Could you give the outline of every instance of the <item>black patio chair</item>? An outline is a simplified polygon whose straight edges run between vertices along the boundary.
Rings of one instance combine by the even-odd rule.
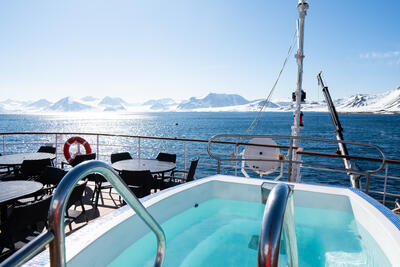
[[[41,146],[38,150],[37,152],[42,153],[47,153],[56,154],[56,147],[50,146]],[[55,166],[54,161],[56,159],[52,159],[52,166]]]
[[[44,189],[47,193],[48,194],[52,194],[53,190],[55,189],[67,172],[67,171],[64,170],[59,168],[48,166],[46,166],[40,176],[36,180],[44,185]]]
[[[98,200],[100,194],[102,199],[101,190],[102,186],[109,185],[109,184],[105,179],[103,176],[96,174],[91,174],[87,176],[88,181],[94,182],[95,186],[92,197],[92,203],[94,199],[94,207],[97,208]],[[61,166],[63,170],[66,164],[67,165],[74,167],[83,162],[96,159],[96,153],[91,153],[87,154],[80,154],[75,156],[75,157],[70,163],[62,162]]]
[[[94,178],[95,180],[95,188],[92,200],[94,203],[95,208],[97,208],[99,198],[101,199],[103,206],[104,204],[104,199],[102,194],[102,190],[109,190],[109,196],[116,206],[117,205],[113,198],[112,193],[113,186],[103,177],[99,175],[95,176],[93,176],[92,179]],[[131,155],[127,152],[122,152],[118,153],[115,153],[111,154],[111,163],[114,163],[119,161],[128,159],[132,159]]]
[[[76,155],[74,159],[70,162],[69,163],[65,162],[62,162],[61,164],[61,168],[62,166],[63,170],[65,165],[69,165],[73,167],[74,167],[79,164],[85,161],[92,160],[96,159],[96,153],[90,153],[88,154],[82,154]]]
[[[38,160],[25,160],[22,162],[21,169],[21,173],[20,178],[26,180],[36,180],[41,174],[44,170],[46,166],[52,166],[52,162],[51,159],[42,159]]]
[[[195,172],[199,161],[199,158],[194,159],[196,160],[192,160],[188,171],[178,170],[173,170],[171,176],[167,176],[163,177],[165,178],[163,184],[163,189],[178,185],[186,182],[193,181],[194,179]],[[177,174],[181,174],[182,175],[177,175]]]
[[[4,166],[0,166],[0,180],[4,175],[4,177],[9,175],[11,174],[11,170],[10,167]],[[1,152],[0,155],[1,156],[2,156]]]
[[[55,154],[56,152],[56,148],[52,146],[41,146],[38,150],[37,152],[48,153]]]
[[[112,187],[110,183],[101,175],[97,174],[91,174],[87,176],[88,180],[95,183],[95,187],[93,191],[92,200],[95,210],[97,207],[99,198],[101,198],[103,204],[104,206],[103,194],[102,196],[101,190],[107,189],[111,190],[109,192],[110,197],[114,203],[116,205],[117,205],[112,196],[111,191]],[[94,160],[96,157],[96,153],[89,153],[91,154],[86,154],[78,155],[74,158],[70,164],[73,167],[81,163],[82,162],[90,160]]]
[[[151,171],[129,171],[123,170],[120,175],[121,177],[135,195],[136,197],[141,198],[150,194],[151,192],[151,186],[153,183],[154,178],[150,172]]]
[[[80,215],[84,215],[86,223],[88,223],[88,219],[86,213],[83,202],[83,197],[87,184],[87,180],[85,180],[85,181],[77,185],[76,185],[71,194],[67,203],[66,210],[65,218],[66,218],[65,224],[69,226],[70,231],[72,231],[72,225],[71,227],[72,222],[76,222]],[[83,211],[77,211],[76,208],[79,204],[82,210]],[[75,209],[69,209],[74,205],[75,205]]]
[[[132,159],[132,158],[129,152],[121,152],[119,153],[115,153],[111,154],[111,163],[113,163],[123,160]]]
[[[172,154],[161,152],[157,155],[156,159],[162,161],[171,162],[176,163],[176,154]]]
[[[91,200],[95,210],[96,209],[97,209],[99,198],[104,206],[104,198],[102,192],[102,190],[108,189],[109,191],[109,195],[115,206],[117,206],[117,204],[114,199],[112,195],[112,190],[113,186],[101,175],[97,174],[92,174],[87,177],[89,177],[89,181],[93,181],[95,182],[95,186]]]
[[[22,206],[16,206],[12,208],[5,222],[0,225],[0,253],[5,253],[14,252],[19,249],[39,234],[46,225],[47,227],[47,218],[51,200],[51,196]]]
[[[156,158],[157,160],[162,161],[176,163],[176,154],[165,153],[160,151]],[[155,190],[164,188],[163,187],[163,182],[165,175],[165,173],[159,173],[161,174],[156,174],[155,177],[156,179],[154,184],[153,187]],[[172,173],[168,174],[171,175],[172,175]]]

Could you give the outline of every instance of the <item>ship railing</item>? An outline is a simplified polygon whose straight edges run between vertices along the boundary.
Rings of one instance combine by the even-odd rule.
[[[400,165],[400,161],[394,160],[386,159],[382,150],[378,147],[373,145],[348,141],[332,140],[326,139],[302,137],[284,136],[262,135],[228,135],[216,135],[209,140],[208,149],[210,156],[219,162],[242,161],[264,161],[285,163],[287,168],[284,172],[289,178],[293,166],[298,165],[302,168],[312,170],[335,172],[350,174],[357,174],[365,177],[365,181],[363,190],[368,194],[372,194],[377,200],[385,204],[394,203],[394,201],[388,200],[388,196],[392,199],[399,197],[400,188],[394,192],[388,192],[389,187],[396,189],[393,185],[394,181],[400,180],[400,177],[392,176],[388,175],[389,164],[396,165],[397,169]],[[221,143],[221,139],[231,139],[224,143],[234,145],[236,150],[238,146],[257,146],[284,149],[288,150],[287,155],[289,155],[287,159],[268,159],[264,158],[244,159],[240,153],[233,156],[229,153],[222,157],[211,151],[212,144],[217,143]],[[372,149],[377,153],[379,157],[350,156],[343,156],[338,154],[317,152],[308,151],[292,146],[294,138],[300,140],[301,142],[308,141],[336,144],[341,143],[356,146]],[[347,159],[360,161],[375,162],[379,164],[378,168],[367,170],[361,170],[353,169],[349,170],[342,167],[335,166],[302,160],[299,161],[291,160],[290,155],[294,153],[292,150],[296,150],[296,154],[336,159]],[[250,138],[262,138],[283,139],[288,140],[289,145],[276,145],[254,144],[243,141]],[[375,182],[380,179],[383,179],[383,191],[374,190],[370,190],[371,178]],[[238,141],[234,142],[231,140],[235,137]],[[385,175],[379,174],[384,169]],[[236,164],[235,168],[241,168]]]
[[[230,145],[234,148],[213,151],[213,154],[219,158],[215,159],[208,155],[207,148],[209,140],[185,138],[177,138],[110,134],[79,132],[9,132],[0,134],[1,141],[0,150],[1,154],[7,154],[36,151],[40,145],[54,145],[57,149],[55,162],[59,165],[63,160],[63,156],[62,152],[65,141],[70,137],[75,136],[82,136],[91,144],[93,152],[96,152],[97,159],[109,162],[111,153],[115,152],[128,151],[135,157],[140,158],[155,158],[157,152],[161,152],[174,153],[178,154],[177,163],[180,169],[187,170],[190,164],[190,160],[195,157],[200,156],[200,160],[196,172],[196,179],[218,173],[242,176],[240,162],[236,158],[240,155],[239,146],[249,145],[245,142],[212,140],[212,144]],[[400,160],[385,159],[383,170],[378,173],[370,173],[369,179],[374,179],[374,182],[379,181],[381,190],[377,190],[375,185],[374,190],[369,189],[369,193],[376,199],[386,204],[393,204],[395,199],[400,197],[400,190],[396,184],[400,178],[396,176],[390,175],[391,170],[400,170]],[[299,168],[311,170],[323,170],[329,172],[339,172],[348,173],[348,170],[342,169],[331,170],[331,168],[318,164],[311,165],[301,164]],[[343,158],[341,155],[307,151],[298,151],[298,153],[310,156],[317,156],[327,158]],[[382,159],[374,158],[362,157],[364,161],[377,162],[382,162]],[[290,145],[278,145],[277,148],[288,151],[290,149]],[[289,175],[288,164],[286,164],[286,168],[283,173]],[[246,166],[245,169],[251,173],[252,169]],[[222,160],[217,159],[222,157],[230,158]],[[338,141],[329,140],[330,142],[337,143]],[[256,178],[257,174],[254,173],[251,175]],[[298,148],[292,147],[293,151]],[[348,158],[353,159],[350,155]]]
[[[206,146],[208,140],[198,139],[160,137],[148,136],[109,134],[80,132],[9,132],[5,133],[0,133],[2,145],[1,151],[2,155],[36,151],[40,145],[52,145],[56,147],[56,155],[55,164],[59,166],[63,160],[63,147],[68,138],[74,136],[79,136],[83,137],[91,144],[92,152],[96,152],[96,158],[110,163],[110,154],[113,152],[121,152],[122,149],[129,152],[134,156],[138,158],[148,158],[157,156],[154,153],[158,151],[160,152],[177,153],[179,157],[177,163],[182,165],[183,170],[188,170],[190,163],[190,159],[197,155],[203,155],[207,157]],[[198,166],[202,166],[210,170],[218,165],[214,163],[200,161]],[[174,148],[170,145],[160,144],[162,142],[175,142],[180,144]],[[199,144],[204,146],[201,149],[191,148],[189,144]],[[210,175],[210,172],[202,173],[197,171],[196,176],[201,177]],[[159,142],[159,144],[146,144],[146,141],[152,141]],[[113,141],[107,140],[109,137]]]
[[[20,266],[30,260],[44,249],[49,243],[50,266],[58,266],[65,267],[67,262],[65,244],[65,213],[68,200],[73,190],[79,181],[91,174],[98,174],[103,176],[117,191],[142,220],[153,232],[156,236],[157,240],[157,252],[154,266],[161,267],[165,256],[166,240],[164,231],[158,223],[146,209],[112,167],[102,161],[92,160],[94,161],[83,162],[72,169],[61,181],[56,189],[50,205],[49,214],[49,224],[48,229],[4,261],[0,265],[1,267],[6,266]]]
[[[371,174],[379,172],[384,168],[385,162],[385,156],[381,149],[374,145],[367,144],[349,141],[335,140],[317,138],[313,138],[297,136],[287,136],[265,135],[238,135],[224,134],[222,135],[215,135],[208,141],[207,151],[211,157],[218,161],[230,161],[234,160],[239,161],[261,161],[287,163],[288,167],[288,176],[290,180],[293,169],[297,165],[306,165],[326,168],[338,171],[345,171],[352,174],[366,175],[366,180],[365,191],[368,193]],[[316,163],[314,161],[310,162],[303,160],[293,160],[291,155],[295,154],[325,157],[330,157],[351,159],[364,160],[369,160],[368,158],[353,156],[334,155],[327,153],[303,151],[303,148],[293,146],[294,140],[301,141],[310,141],[322,143],[344,144],[370,148],[375,150],[380,157],[377,161],[381,163],[376,169],[367,170],[351,169],[351,170],[331,165]],[[267,158],[263,155],[257,158],[246,158],[241,157],[229,158],[223,158],[216,155],[211,151],[211,145],[219,138],[235,138],[240,141],[235,143],[231,141],[236,146],[240,145],[267,148],[283,148],[288,150],[288,157],[278,158],[280,157],[272,158]],[[248,138],[288,140],[289,146],[278,145],[256,144],[242,141]]]

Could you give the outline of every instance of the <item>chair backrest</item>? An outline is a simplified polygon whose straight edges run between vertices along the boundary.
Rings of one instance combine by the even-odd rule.
[[[120,153],[115,153],[111,154],[111,163],[113,163],[123,160],[132,159],[132,158],[129,152],[122,152]]]
[[[47,166],[46,166],[41,174],[37,180],[39,182],[43,184],[44,185],[50,185],[57,186],[67,172],[67,171],[55,167]]]
[[[41,146],[38,150],[37,152],[50,153],[55,154],[56,152],[56,148],[51,146]]]
[[[74,159],[70,162],[70,165],[74,167],[75,166],[85,161],[92,160],[96,159],[96,153],[92,153],[88,154],[84,154],[76,155]]]
[[[44,170],[46,166],[52,166],[52,164],[51,159],[42,159],[38,160],[25,160],[22,162],[21,169],[22,174],[23,178],[28,179],[34,176],[39,176]]]
[[[80,184],[76,185],[71,194],[68,201],[66,209],[68,210],[69,208],[79,200],[82,200],[83,195],[87,185],[87,181],[85,181]]]
[[[162,161],[171,162],[176,163],[176,154],[172,154],[160,152],[157,156],[157,158],[155,159]]]
[[[191,161],[191,164],[186,178],[186,182],[191,181],[194,179],[195,172],[198,164],[199,158],[194,159],[196,160]]]
[[[50,195],[49,197],[24,205],[19,206],[15,206],[11,211],[9,216],[6,221],[3,229],[10,237],[15,236],[18,232],[23,230],[37,223],[42,222],[46,222],[51,201],[52,197]]]
[[[121,177],[128,186],[133,186],[140,187],[142,195],[137,197],[141,197],[150,194],[151,187],[154,181],[154,179],[149,170],[145,171],[129,171],[123,170],[120,174]]]

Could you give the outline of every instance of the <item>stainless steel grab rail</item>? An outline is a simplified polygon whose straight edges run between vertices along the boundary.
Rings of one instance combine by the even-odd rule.
[[[41,235],[34,239],[33,242],[28,243],[24,249],[17,252],[1,264],[1,266],[19,266],[33,257],[51,240],[50,245],[50,266],[66,266],[66,260],[64,224],[64,218],[66,206],[69,198],[76,184],[82,179],[90,174],[99,174],[105,177],[123,198],[127,203],[155,234],[157,238],[157,253],[154,266],[161,267],[165,256],[166,239],[165,234],[161,227],[131,191],[111,166],[101,161],[97,161],[93,160],[82,163],[72,169],[68,173],[62,180],[58,186],[52,199],[49,212],[49,228],[45,236]]]
[[[282,231],[283,227],[285,230],[285,237],[288,262],[288,266],[298,266],[297,245],[294,226],[293,209],[293,203],[289,201],[292,195],[292,191],[288,184],[280,183],[274,186],[269,194],[267,199],[262,222],[259,242],[257,264],[258,267],[278,267],[280,244]],[[265,198],[264,193],[263,189],[263,198]]]

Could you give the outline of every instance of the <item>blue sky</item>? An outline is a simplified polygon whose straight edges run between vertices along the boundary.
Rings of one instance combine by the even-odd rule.
[[[117,96],[133,102],[166,97],[185,99],[191,96],[201,97],[210,92],[239,94],[249,99],[263,98],[267,95],[281,67],[294,32],[297,18],[296,0],[275,1],[203,0],[136,1],[130,0],[103,1],[99,0],[41,1],[3,0],[0,4],[0,101],[8,98],[30,100],[45,98],[56,100],[65,96]],[[321,70],[334,98],[346,96],[357,93],[380,93],[400,86],[400,0],[360,0],[338,1],[309,1],[310,7],[306,20],[305,38],[304,87],[309,99],[322,100],[322,95],[316,81],[316,74]],[[274,95],[274,99],[288,97],[295,88],[297,67],[292,54]]]

